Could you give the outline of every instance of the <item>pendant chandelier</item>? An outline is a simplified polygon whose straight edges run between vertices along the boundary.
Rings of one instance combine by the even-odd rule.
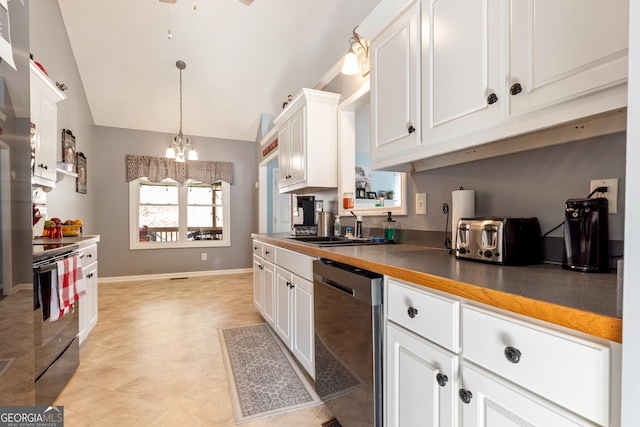
[[[192,160],[198,160],[198,155],[188,137],[184,136],[182,132],[182,70],[186,68],[186,62],[179,60],[176,62],[176,66],[180,71],[180,126],[178,135],[173,138],[167,149],[165,157],[175,159],[176,162],[185,162],[185,159]]]

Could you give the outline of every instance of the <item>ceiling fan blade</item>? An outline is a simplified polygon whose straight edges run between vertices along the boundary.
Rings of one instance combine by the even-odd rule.
[[[252,0],[239,0],[239,1],[248,6],[252,4],[251,3],[254,1]]]

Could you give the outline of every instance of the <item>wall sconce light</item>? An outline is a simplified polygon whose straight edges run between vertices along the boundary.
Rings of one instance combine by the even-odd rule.
[[[369,42],[365,39],[360,37],[357,33],[357,26],[353,31],[353,35],[349,40],[350,46],[349,50],[345,56],[341,73],[348,75],[354,75],[360,72],[363,77],[369,75]]]

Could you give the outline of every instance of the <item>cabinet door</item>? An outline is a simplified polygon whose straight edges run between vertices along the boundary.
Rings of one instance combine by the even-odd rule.
[[[314,319],[314,305],[313,282],[293,274],[293,326],[293,354],[313,379],[315,379]]]
[[[628,0],[619,0],[603,2],[599,0],[566,0],[559,2],[552,0],[513,0],[509,2],[511,7],[510,32],[510,78],[509,85],[521,84],[522,93],[510,96],[510,115],[517,115],[626,82],[628,70]]]
[[[82,344],[96,324],[98,316],[98,299],[97,274],[98,262],[93,262],[82,268],[86,288],[86,292],[79,300],[79,342]]]
[[[574,426],[595,426],[595,425],[568,412],[522,389],[470,364],[463,362],[461,370],[461,379],[460,400],[464,393],[468,398],[468,404],[461,401],[462,427],[499,427],[550,426],[557,427]]]
[[[385,425],[403,427],[433,427],[458,425],[458,356],[443,349],[388,321],[386,327],[385,410]]]
[[[422,139],[425,146],[494,125],[504,118],[506,107],[504,96],[504,64],[502,55],[505,37],[501,3],[499,0],[480,0],[472,2],[464,0],[423,0],[421,9],[422,69]]]
[[[371,93],[372,137],[371,141],[372,167],[378,159],[392,156],[418,147],[420,140],[418,72],[418,30],[417,5],[410,7],[389,27],[371,42]]]
[[[286,186],[290,177],[289,148],[289,131],[288,122],[284,122],[280,127],[278,134],[278,165],[280,173],[279,188],[287,187]]]
[[[276,292],[276,283],[275,266],[267,261],[263,261],[263,297],[262,314],[267,323],[273,328],[275,324],[275,318],[276,308],[275,304]]]
[[[305,139],[306,135],[305,122],[306,124],[306,107],[303,107],[300,111],[295,113],[291,118],[289,122],[289,161],[290,167],[288,185],[296,184],[305,180],[305,176],[306,154],[305,149],[306,143]]]
[[[57,123],[57,109],[56,102],[42,89],[40,85],[32,80],[31,83],[31,119],[36,126],[35,170],[33,175],[50,181],[55,184],[56,174]]]
[[[263,281],[264,283],[263,263],[262,258],[253,254],[253,298],[254,304],[258,312],[262,313],[263,309],[262,307],[263,303]]]
[[[88,332],[90,333],[97,323],[98,317],[98,263],[94,262],[86,268],[85,274],[87,289],[86,289],[88,301]]]
[[[275,331],[286,345],[291,349],[292,331],[291,311],[292,295],[291,289],[292,283],[291,273],[281,268],[276,267],[275,306]]]

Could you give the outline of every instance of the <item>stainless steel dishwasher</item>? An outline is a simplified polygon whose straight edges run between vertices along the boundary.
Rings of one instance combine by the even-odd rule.
[[[383,340],[382,331],[383,313],[382,306],[383,286],[382,275],[325,259],[320,259],[313,262],[314,286],[315,358],[316,392],[343,427],[368,426],[381,427],[383,406],[382,397],[382,368]]]

